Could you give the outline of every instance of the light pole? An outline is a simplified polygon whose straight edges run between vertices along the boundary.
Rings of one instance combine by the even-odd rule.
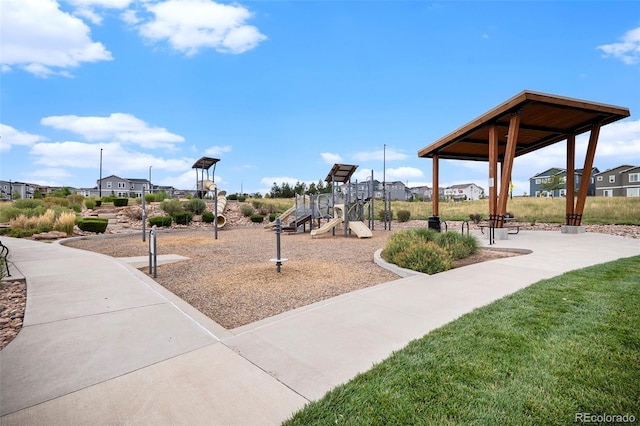
[[[99,182],[99,198],[101,201],[102,195],[102,154],[103,150],[101,147],[100,152],[100,170],[99,175],[100,173]]]
[[[151,175],[152,166],[149,166],[149,192],[152,193]]]

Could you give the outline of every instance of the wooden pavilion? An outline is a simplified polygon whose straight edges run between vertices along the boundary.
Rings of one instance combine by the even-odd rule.
[[[439,185],[439,159],[489,161],[489,214],[496,227],[503,228],[514,158],[562,141],[566,139],[566,226],[580,226],[590,179],[582,179],[575,199],[575,173],[575,137],[580,134],[590,132],[589,141],[583,169],[588,171],[592,170],[600,128],[605,125],[630,116],[628,108],[592,102],[525,90],[432,144],[418,151],[418,157],[433,159],[433,185],[434,191],[432,217],[439,221],[438,189]],[[500,181],[498,177],[498,163],[500,163]]]

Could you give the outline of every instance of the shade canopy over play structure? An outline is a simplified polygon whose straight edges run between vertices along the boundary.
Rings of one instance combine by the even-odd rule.
[[[575,137],[583,133],[590,132],[583,170],[588,171],[592,170],[600,128],[605,125],[630,116],[628,108],[530,91],[523,91],[477,118],[419,151],[417,157],[433,159],[433,184],[434,192],[432,212],[434,219],[439,217],[438,189],[439,185],[439,159],[488,161],[489,214],[496,227],[503,228],[514,158],[557,143],[566,139],[566,226],[580,226],[590,179],[582,179],[575,198]]]

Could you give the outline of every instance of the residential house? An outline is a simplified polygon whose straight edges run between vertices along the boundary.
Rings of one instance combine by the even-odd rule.
[[[432,194],[432,190],[430,187],[426,186],[420,186],[418,187],[413,187],[409,189],[410,192],[412,196],[416,196],[420,197],[425,201],[431,201]]]
[[[480,187],[473,183],[467,184],[461,184],[453,185],[444,189],[444,198],[456,201],[478,200],[484,197],[484,189]]]
[[[400,200],[405,201],[410,198],[411,194],[408,188],[400,181],[386,182],[386,191],[390,200]],[[360,198],[369,198],[371,190],[371,181],[366,181],[362,182],[339,185],[343,193],[347,191],[348,186],[352,200],[356,195]],[[383,183],[377,180],[373,180],[373,198],[382,199],[385,186]]]
[[[108,196],[113,194],[118,197],[127,197],[138,198],[142,197],[143,189],[148,191],[150,187],[150,183],[147,179],[127,178],[122,178],[112,175],[97,181],[98,192],[101,192],[100,196]]]
[[[610,196],[640,197],[640,166],[625,165],[606,170],[600,173],[596,174],[596,196]]]
[[[535,175],[529,179],[530,183],[530,197],[559,197],[566,196],[566,169],[554,167]],[[593,167],[589,178],[590,180],[587,193],[588,196],[596,195],[596,188],[595,175],[599,172],[598,168]],[[574,190],[577,195],[581,182],[584,169],[576,169],[574,173]],[[558,179],[558,187],[554,189],[546,188],[544,186],[554,179]]]
[[[2,195],[2,199],[22,199],[33,198],[34,193],[39,187],[38,185],[24,182],[14,182],[0,181],[0,187]]]

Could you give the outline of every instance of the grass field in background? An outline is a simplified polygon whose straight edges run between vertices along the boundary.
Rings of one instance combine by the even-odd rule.
[[[640,225],[640,197],[587,197],[583,219],[583,224],[593,223],[608,224],[623,224]],[[507,201],[507,211],[513,214],[516,219],[522,222],[534,223],[536,222],[565,223],[565,198],[544,198],[516,197]],[[441,220],[469,220],[469,214],[482,214],[486,219],[489,210],[488,199],[478,201],[448,202],[441,201],[439,207]],[[398,210],[408,210],[411,214],[411,219],[418,220],[427,220],[432,211],[432,202],[414,202],[392,201],[392,208],[395,219]],[[280,211],[293,205],[294,200],[272,199],[265,198],[263,202],[279,204]],[[375,208],[376,212],[382,210],[383,206],[382,201],[376,201]]]
[[[573,424],[577,413],[633,415],[637,421],[640,417],[640,315],[640,255],[571,272],[540,282],[468,314],[414,341],[368,371],[329,392],[319,401],[310,403],[285,424],[290,425],[335,424],[368,425],[449,424]]]

